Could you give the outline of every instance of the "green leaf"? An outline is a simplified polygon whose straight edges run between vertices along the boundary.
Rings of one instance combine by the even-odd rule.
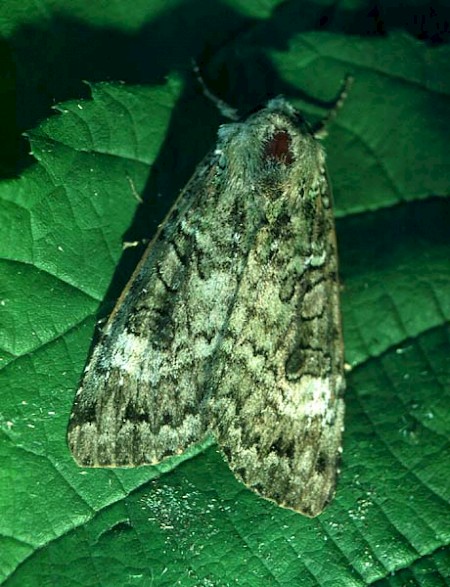
[[[235,480],[215,445],[208,443],[156,467],[122,470],[78,469],[66,448],[65,433],[73,398],[94,336],[96,320],[108,313],[143,250],[140,246],[122,251],[122,240],[149,239],[196,164],[212,145],[220,117],[179,68],[182,51],[160,57],[172,73],[164,83],[150,77],[144,85],[114,82],[88,84],[85,97],[73,90],[75,78],[61,79],[67,99],[28,133],[34,161],[16,178],[0,182],[0,283],[2,387],[0,422],[0,581],[8,586],[241,585],[362,586],[445,585],[449,575],[449,392],[450,244],[449,217],[450,51],[447,46],[430,47],[403,33],[363,38],[342,33],[304,32],[327,4],[292,18],[293,3],[230,1],[228,5],[209,7],[212,31],[224,26],[204,75],[217,93],[245,111],[281,91],[313,121],[326,115],[348,73],[355,78],[347,99],[329,125],[326,146],[336,205],[346,357],[349,363],[345,444],[336,498],[318,518],[311,520],[260,499]],[[173,1],[174,16],[161,16],[165,3],[137,2],[133,12],[125,1],[87,13],[85,2],[71,4],[71,12],[95,28],[102,24],[122,33],[145,23],[156,36],[183,29],[177,17],[202,13],[200,5]],[[213,33],[200,29],[184,43],[185,70],[196,47],[207,47]],[[25,27],[27,14],[10,5],[10,22]],[[62,44],[62,27],[51,29]],[[27,21],[40,19],[31,11]]]

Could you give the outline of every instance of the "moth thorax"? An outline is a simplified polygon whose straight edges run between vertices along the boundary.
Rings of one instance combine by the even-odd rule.
[[[278,129],[266,142],[264,148],[264,159],[271,159],[287,165],[291,165],[295,159],[292,149],[292,138],[288,131],[284,129]]]

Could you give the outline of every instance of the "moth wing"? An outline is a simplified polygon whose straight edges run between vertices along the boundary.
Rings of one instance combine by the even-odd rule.
[[[218,353],[216,378],[210,405],[215,434],[236,476],[260,495],[281,505],[312,517],[320,513],[333,495],[338,462],[340,456],[344,411],[343,347],[341,333],[335,235],[328,181],[324,173],[319,180],[320,190],[307,194],[302,210],[283,225],[283,247],[276,249],[279,226],[263,228],[249,257],[248,268],[259,267],[260,271],[248,271],[243,275],[228,329]]]
[[[75,459],[81,466],[131,466],[156,463],[165,457],[179,453],[205,436],[205,424],[201,408],[202,396],[202,359],[194,346],[186,348],[186,342],[190,337],[190,320],[193,312],[201,312],[202,308],[195,308],[185,288],[196,268],[189,260],[195,247],[194,237],[202,211],[202,199],[205,194],[202,173],[196,173],[182,194],[153,240],[117,303],[89,360],[76,396],[68,428],[68,444]]]

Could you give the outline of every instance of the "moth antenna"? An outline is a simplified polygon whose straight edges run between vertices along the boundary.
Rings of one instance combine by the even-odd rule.
[[[238,121],[240,117],[237,109],[231,106],[212,92],[211,91],[206,84],[202,76],[198,65],[196,61],[192,58],[192,65],[194,73],[199,83],[206,98],[213,102],[219,111],[224,117],[229,119],[233,121]]]
[[[333,121],[342,107],[348,96],[348,95],[355,78],[348,74],[344,79],[339,93],[335,101],[333,106],[324,119],[321,120],[313,129],[313,134],[316,139],[324,139],[327,135],[327,130],[329,126]]]

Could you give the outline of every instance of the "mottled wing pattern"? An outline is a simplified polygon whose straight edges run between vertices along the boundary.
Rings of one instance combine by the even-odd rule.
[[[128,466],[155,463],[168,456],[182,452],[188,446],[204,437],[208,426],[202,410],[205,391],[205,379],[236,289],[236,274],[243,268],[245,258],[240,241],[235,236],[239,221],[247,224],[244,211],[237,202],[234,217],[223,223],[224,216],[229,216],[229,203],[222,198],[223,186],[227,179],[220,166],[220,155],[212,153],[199,167],[151,244],[109,319],[87,365],[81,384],[76,396],[68,430],[68,443],[77,462],[84,466]],[[227,257],[219,258],[217,247],[227,251]]]
[[[242,276],[221,346],[218,350],[210,406],[215,433],[236,476],[262,496],[309,516],[319,514],[333,495],[338,461],[340,457],[344,410],[343,348],[340,325],[336,243],[329,185],[326,174],[322,149],[310,134],[300,131],[292,119],[276,109],[266,121],[266,132],[270,135],[260,146],[257,192],[266,214],[249,251],[246,271]]]
[[[222,125],[215,151],[201,164],[159,231],[119,301],[89,361],[75,402],[68,433],[70,447],[78,463],[88,466],[136,465],[155,462],[181,451],[210,432],[215,435],[237,477],[262,496],[307,515],[318,515],[333,494],[343,423],[343,350],[340,327],[336,245],[330,194],[323,151],[297,112],[280,97],[242,123]]]

